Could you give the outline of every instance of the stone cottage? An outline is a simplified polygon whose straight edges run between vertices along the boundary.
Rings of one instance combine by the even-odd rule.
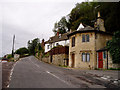
[[[81,28],[80,26],[78,30],[77,28],[77,31],[72,31],[72,29],[70,34],[68,34],[70,44],[69,42],[69,66],[75,68],[91,69],[100,68],[105,68],[109,67],[105,65],[108,65],[111,61],[112,64],[111,60],[108,60],[108,57],[110,57],[107,52],[101,52],[101,49],[105,47],[107,41],[112,39],[112,34],[105,31],[104,24],[104,20],[100,18],[100,14],[98,11],[98,17],[95,23],[95,27],[93,28],[89,26],[83,27],[84,26],[80,24]],[[107,64],[106,63],[107,61]]]
[[[65,46],[69,46],[69,40],[67,36],[68,33],[62,34],[57,33],[55,36],[51,37],[50,38],[49,40],[45,42],[45,52],[51,51],[50,50],[54,47],[55,47],[59,45]]]
[[[68,36],[67,38],[68,33],[62,34],[56,33],[58,34],[52,37],[51,36],[49,40],[45,42],[45,53],[48,54],[49,54],[47,58],[45,59],[44,57],[42,60],[49,63],[54,63],[52,64],[66,66],[68,65],[68,60],[69,56],[68,58],[69,54],[69,41]]]

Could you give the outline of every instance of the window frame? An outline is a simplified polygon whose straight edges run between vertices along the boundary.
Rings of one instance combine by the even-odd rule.
[[[82,53],[82,61],[85,62],[86,62],[86,54],[84,53]]]
[[[86,42],[85,38],[85,34],[82,34],[82,42]]]
[[[72,37],[72,47],[75,47],[75,37]]]
[[[49,49],[50,45],[47,45],[47,49]]]
[[[56,43],[56,46],[60,45],[58,44],[60,43]]]
[[[86,53],[86,62],[90,62],[90,53]],[[88,61],[88,57],[89,55],[89,59]]]
[[[106,59],[107,55],[106,57],[106,51],[103,51],[103,59]]]
[[[82,55],[82,62],[90,62],[90,53],[88,51],[87,53],[83,52]],[[89,55],[89,60],[88,58]]]
[[[90,41],[89,36],[89,34],[86,34],[86,40],[84,41],[89,42]]]

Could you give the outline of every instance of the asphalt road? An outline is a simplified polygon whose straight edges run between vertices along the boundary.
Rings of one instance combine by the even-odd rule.
[[[49,64],[39,61],[34,57],[32,56],[28,56],[30,57],[23,58],[19,61],[16,64],[14,68],[13,72],[11,72],[12,77],[11,78],[9,86],[9,88],[99,88],[114,87],[114,85],[111,85],[110,87],[110,83],[108,86],[108,82],[107,81],[103,81],[92,75],[87,74],[83,71],[84,72],[78,72],[80,73],[73,71],[75,70],[69,69],[64,68]]]

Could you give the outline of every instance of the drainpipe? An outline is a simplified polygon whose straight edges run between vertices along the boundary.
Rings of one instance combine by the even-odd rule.
[[[97,57],[96,46],[96,38],[97,40],[96,35],[97,35],[95,31],[95,53],[96,57],[94,57],[96,61]],[[96,68],[98,67],[96,65],[99,63],[97,61],[97,64],[95,63],[96,64],[95,67]]]
[[[107,51],[107,70],[108,68],[108,49]]]

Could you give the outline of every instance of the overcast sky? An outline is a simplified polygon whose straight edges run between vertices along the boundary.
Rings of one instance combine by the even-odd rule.
[[[0,3],[0,29],[3,31],[0,31],[0,49],[3,49],[1,50],[0,51],[0,56],[11,53],[12,47],[12,40],[14,33],[16,37],[15,40],[15,49],[17,49],[21,47],[26,47],[27,45],[28,40],[31,40],[37,37],[41,39],[40,40],[44,38],[46,40],[50,39],[48,38],[50,37],[54,35],[54,34],[52,31],[55,22],[60,20],[62,16],[65,16],[69,14],[72,9],[73,8],[74,8],[76,3],[79,3],[86,0],[1,0]]]

